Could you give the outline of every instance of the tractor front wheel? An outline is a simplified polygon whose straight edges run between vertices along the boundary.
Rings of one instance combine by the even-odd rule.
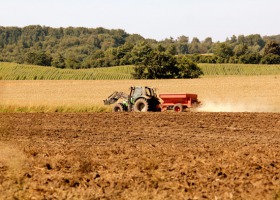
[[[117,103],[119,104],[115,104],[113,108],[113,112],[121,112],[125,111],[125,105],[121,103]]]
[[[147,100],[143,98],[138,99],[135,103],[133,109],[134,107],[134,111],[139,112],[147,112],[148,110],[149,105],[148,104]]]

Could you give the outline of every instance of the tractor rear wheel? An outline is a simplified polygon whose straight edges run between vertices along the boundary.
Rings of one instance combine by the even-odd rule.
[[[173,108],[173,111],[178,112],[183,112],[183,105],[179,103],[177,104],[175,104]]]
[[[125,111],[125,105],[121,103],[116,103],[118,104],[115,104],[112,111],[115,112],[121,112]]]
[[[135,103],[133,109],[134,107],[134,111],[139,112],[147,112],[149,107],[147,100],[143,98],[139,98]]]

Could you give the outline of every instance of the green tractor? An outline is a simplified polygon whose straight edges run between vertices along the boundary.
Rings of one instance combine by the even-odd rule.
[[[160,103],[159,99],[154,88],[148,87],[134,86],[136,87],[130,87],[130,91],[129,95],[126,94],[122,92],[117,92],[117,91],[112,94],[106,99],[105,99],[103,104],[108,105],[116,103],[113,108],[113,112],[123,112],[128,111],[128,112],[132,111],[139,112],[156,111],[160,111],[160,106],[159,108]],[[118,102],[121,98],[122,102]]]

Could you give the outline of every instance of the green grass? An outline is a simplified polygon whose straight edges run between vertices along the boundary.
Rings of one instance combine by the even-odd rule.
[[[70,69],[60,69],[52,67],[45,67],[32,65],[18,64],[14,63],[0,62],[0,80],[116,80],[133,79],[132,74],[134,66],[120,66],[103,68],[83,69],[76,70]],[[245,76],[250,75],[280,75],[280,65],[257,65],[251,64],[247,65],[243,64],[199,64],[199,65],[204,73],[204,76],[214,76],[237,75]]]
[[[65,105],[59,106],[50,106],[46,105],[32,106],[22,106],[4,105],[0,105],[0,113],[56,113],[54,112],[61,113],[90,113],[105,112],[109,112],[111,111],[111,107],[99,106],[95,105],[91,106],[63,106]]]
[[[247,64],[202,64],[202,63],[198,65],[202,70],[205,76],[216,76],[223,75],[221,76],[230,75],[253,76],[258,75],[279,75],[280,73],[280,65],[267,65]]]

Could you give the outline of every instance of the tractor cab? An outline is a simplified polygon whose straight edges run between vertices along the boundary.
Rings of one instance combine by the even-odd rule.
[[[105,98],[104,103],[105,105],[109,105],[115,103],[116,103],[113,109],[114,112],[131,111],[141,112],[152,111],[159,111],[160,107],[159,108],[160,102],[158,97],[157,97],[155,89],[150,87],[144,86],[146,87],[137,86],[133,86],[135,87],[130,87],[130,91],[129,95],[125,94],[126,93],[116,91],[112,94],[106,99]],[[124,101],[117,103],[119,99],[121,99]]]
[[[134,86],[136,87],[131,87],[130,90],[130,95],[129,95],[131,99],[131,103],[134,104],[134,103],[137,99],[141,97],[146,99],[150,99],[156,97],[156,93],[154,88],[146,87],[148,86],[143,87],[139,86]]]

